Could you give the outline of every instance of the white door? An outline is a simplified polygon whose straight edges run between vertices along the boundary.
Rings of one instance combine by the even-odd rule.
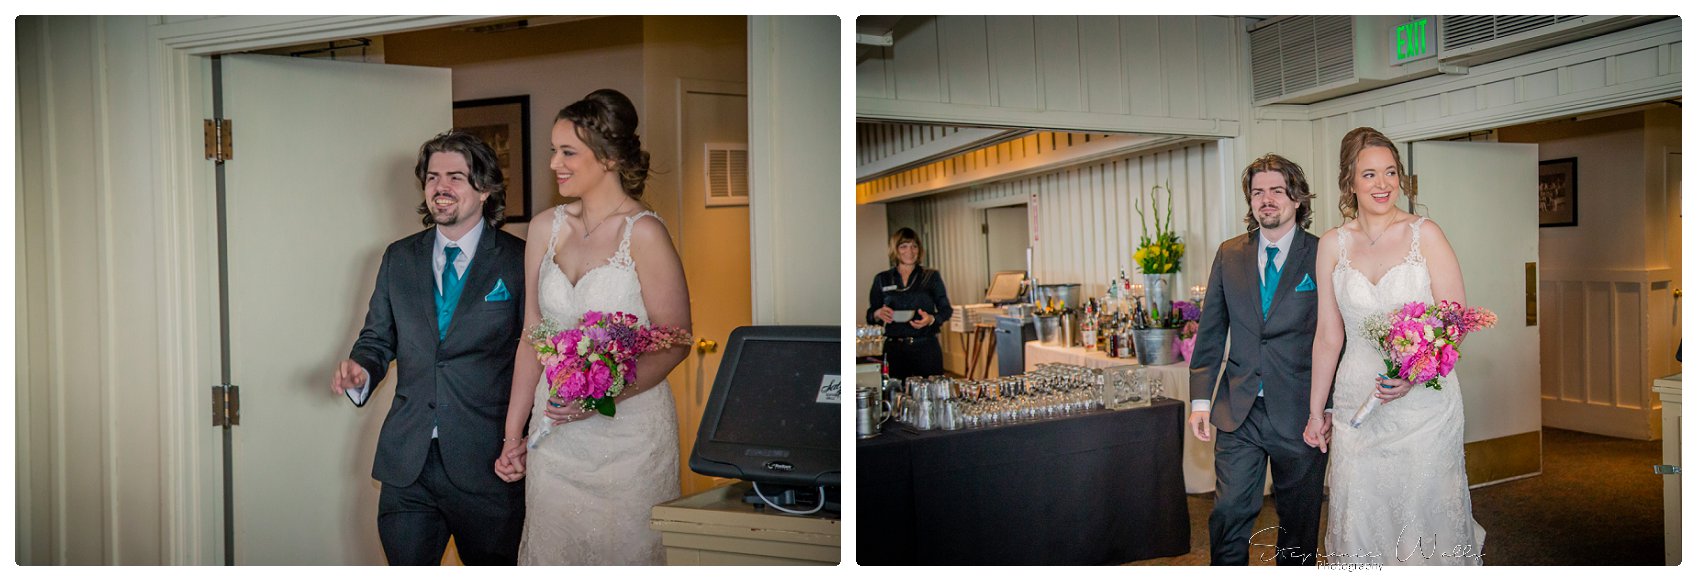
[[[1029,234],[1029,217],[1026,204],[985,209],[987,258],[987,274],[992,275],[1000,271],[1026,270],[1026,250],[1030,247]],[[963,300],[960,302],[977,302],[977,297],[983,297],[985,288],[980,288],[978,293],[966,296],[973,300]],[[967,283],[985,286],[991,281],[987,280]]]
[[[669,376],[677,409],[679,428],[681,494],[687,496],[729,482],[693,473],[687,465],[730,331],[752,323],[750,217],[748,205],[707,205],[706,143],[748,143],[748,109],[745,84],[737,83],[684,80],[679,82],[681,161],[679,172],[682,196],[680,211],[682,222],[678,249],[689,287],[693,330],[698,339],[713,342],[713,348],[694,350]]]
[[[1418,178],[1419,203],[1425,205],[1425,214],[1440,225],[1459,258],[1469,305],[1489,308],[1498,315],[1498,326],[1467,339],[1458,371],[1464,401],[1466,422],[1465,441],[1473,442],[1536,431],[1541,428],[1539,337],[1537,328],[1526,323],[1528,285],[1535,289],[1536,280],[1528,281],[1527,266],[1538,261],[1537,188],[1538,148],[1532,144],[1453,142],[1415,142],[1412,153],[1413,172]]]
[[[383,250],[389,243],[422,229],[415,207],[422,201],[413,171],[419,145],[452,125],[450,70],[247,55],[222,57],[224,115],[233,121],[235,152],[226,167],[231,382],[241,387],[241,421],[232,431],[235,564],[385,564],[375,525],[379,483],[370,477],[378,430],[391,404],[393,372],[364,409],[329,391],[330,371],[345,357],[361,327]]]

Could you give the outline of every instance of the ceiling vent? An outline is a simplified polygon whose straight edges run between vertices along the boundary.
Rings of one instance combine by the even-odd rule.
[[[1503,59],[1668,18],[1664,16],[1591,16],[1557,15],[1487,16],[1440,16],[1438,27],[1440,39],[1438,59],[1446,65],[1470,66]]]
[[[1279,16],[1254,24],[1249,30],[1250,67],[1254,105],[1308,104],[1442,73],[1465,74],[1470,67],[1669,18],[1664,16]],[[1412,54],[1406,52],[1411,41],[1420,48]],[[1410,36],[1410,29],[1422,31]]]

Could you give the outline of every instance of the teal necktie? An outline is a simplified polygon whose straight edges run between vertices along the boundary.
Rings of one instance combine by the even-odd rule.
[[[438,312],[439,340],[443,340],[450,324],[454,309],[460,297],[464,284],[464,279],[455,267],[455,262],[462,249],[456,246],[449,246],[445,248],[446,261],[442,272],[440,289],[436,297],[436,304]]]
[[[1267,316],[1280,278],[1280,271],[1275,260],[1276,256],[1279,251],[1277,247],[1270,246],[1266,248],[1267,260],[1263,275],[1263,282],[1261,288],[1261,302],[1264,320]]]

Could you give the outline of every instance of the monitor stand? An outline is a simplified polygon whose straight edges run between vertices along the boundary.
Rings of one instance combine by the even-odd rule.
[[[753,486],[743,497],[744,501],[762,511],[777,514],[790,514],[778,509],[778,507],[797,512],[809,512],[820,506],[822,489],[824,496],[824,507],[809,516],[817,516],[823,514],[841,515],[840,487],[801,486],[765,483],[758,483],[758,494]],[[768,506],[767,499],[777,506]]]

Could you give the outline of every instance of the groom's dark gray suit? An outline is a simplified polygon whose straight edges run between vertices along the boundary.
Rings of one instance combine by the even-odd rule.
[[[432,260],[437,228],[430,228],[391,244],[385,251],[362,330],[349,356],[369,373],[371,387],[379,384],[393,360],[398,371],[393,404],[382,425],[371,476],[384,484],[379,509],[379,532],[391,564],[431,564],[439,561],[451,533],[462,560],[468,564],[514,564],[524,511],[522,482],[504,483],[492,470],[500,453],[514,367],[514,355],[523,327],[524,241],[486,224],[464,275],[463,288],[444,337],[439,331],[436,298],[438,284]]]
[[[1213,264],[1190,368],[1190,391],[1192,400],[1213,400],[1209,420],[1218,430],[1215,447],[1216,503],[1209,525],[1213,564],[1246,564],[1252,535],[1255,545],[1273,545],[1273,535],[1251,530],[1261,507],[1267,467],[1270,460],[1280,530],[1277,535],[1278,564],[1312,564],[1317,543],[1326,455],[1305,444],[1301,436],[1308,420],[1312,351],[1317,319],[1317,294],[1312,284],[1318,238],[1297,227],[1270,306],[1263,318],[1261,291],[1263,270],[1259,263],[1259,229],[1221,243]]]

